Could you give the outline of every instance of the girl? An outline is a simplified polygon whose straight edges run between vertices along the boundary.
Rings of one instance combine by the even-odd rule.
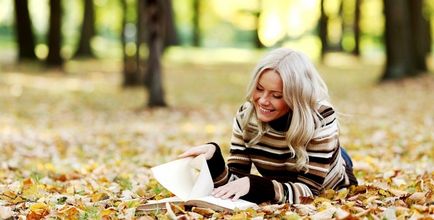
[[[299,203],[303,197],[308,197],[320,194],[325,189],[338,189],[358,184],[352,169],[352,161],[339,142],[336,112],[328,101],[328,91],[327,87],[314,66],[304,54],[287,48],[280,48],[271,51],[259,62],[253,73],[247,92],[247,101],[239,109],[234,119],[229,158],[226,166],[219,146],[215,143],[210,143],[192,148],[184,152],[180,157],[195,156],[204,153],[216,188],[212,194],[216,197],[235,200],[240,198],[257,203],[265,202],[284,203]],[[250,174],[253,163],[261,176]]]

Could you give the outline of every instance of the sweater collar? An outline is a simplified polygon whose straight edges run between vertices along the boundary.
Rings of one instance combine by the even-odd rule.
[[[281,132],[285,132],[288,131],[291,122],[292,116],[292,111],[289,111],[289,112],[279,118],[269,122],[270,127],[277,131]]]

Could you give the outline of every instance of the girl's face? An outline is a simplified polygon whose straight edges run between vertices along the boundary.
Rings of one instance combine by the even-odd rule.
[[[258,119],[263,122],[269,122],[274,120],[284,115],[288,112],[290,108],[286,103],[283,98],[283,83],[281,78],[279,74],[272,70],[266,70],[261,73],[252,96]]]

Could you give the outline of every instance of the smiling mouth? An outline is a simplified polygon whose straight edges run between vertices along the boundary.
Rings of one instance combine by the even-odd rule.
[[[274,111],[274,110],[267,109],[260,106],[259,105],[259,110],[264,113],[270,113]]]

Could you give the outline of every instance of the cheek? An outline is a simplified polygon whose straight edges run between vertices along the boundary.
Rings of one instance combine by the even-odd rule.
[[[260,94],[257,93],[259,92],[253,92],[252,97],[253,101],[255,102],[260,98]]]
[[[282,99],[275,102],[275,104],[276,109],[277,109],[281,111],[285,111],[285,112],[289,110],[289,108],[285,101]]]

